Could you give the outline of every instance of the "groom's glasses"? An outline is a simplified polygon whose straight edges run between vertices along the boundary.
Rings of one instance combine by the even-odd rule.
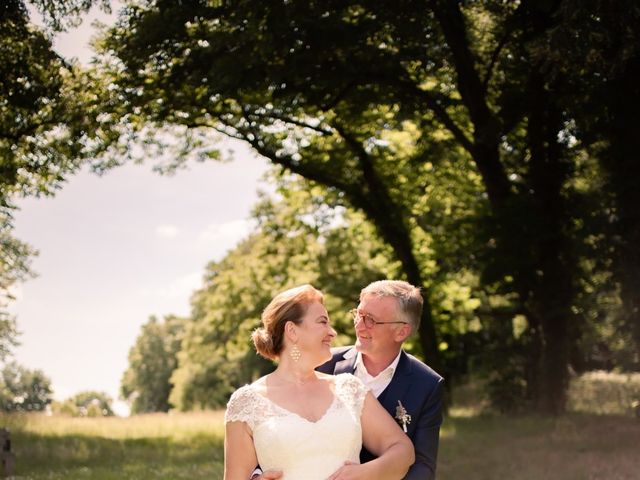
[[[353,316],[354,325],[359,320],[363,321],[366,327],[366,328],[370,329],[379,324],[408,324],[408,322],[398,321],[378,321],[368,314],[362,314],[356,309],[352,309],[349,313]]]

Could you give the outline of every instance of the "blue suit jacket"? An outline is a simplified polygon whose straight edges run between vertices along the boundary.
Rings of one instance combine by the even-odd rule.
[[[433,370],[415,357],[403,351],[391,382],[378,398],[383,407],[395,418],[399,400],[412,419],[407,426],[407,434],[414,444],[416,460],[404,478],[408,480],[431,480],[435,478],[440,426],[442,422],[442,400],[443,378]],[[332,359],[316,369],[328,374],[354,373],[356,356],[345,360],[344,356],[353,346],[332,349]],[[364,448],[361,452],[361,462],[365,462],[375,457]]]

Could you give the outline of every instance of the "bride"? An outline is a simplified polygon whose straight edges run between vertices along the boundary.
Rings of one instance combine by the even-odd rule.
[[[284,480],[310,480],[401,479],[414,461],[414,446],[388,413],[357,378],[348,374],[334,376],[315,372],[315,368],[331,358],[330,345],[336,333],[330,324],[322,293],[308,284],[282,292],[274,297],[262,314],[263,327],[255,331],[252,336],[257,352],[268,359],[279,360],[274,372],[238,389],[230,398],[225,416],[224,480],[248,480],[257,463],[265,470],[281,471]],[[368,450],[377,455],[377,459],[359,465],[359,453],[363,444]]]

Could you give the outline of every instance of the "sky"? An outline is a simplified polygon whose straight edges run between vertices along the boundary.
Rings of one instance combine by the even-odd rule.
[[[151,165],[126,165],[100,176],[84,171],[72,177],[54,197],[21,199],[17,202],[19,209],[15,214],[15,236],[40,251],[31,264],[38,276],[19,285],[15,291],[17,299],[9,308],[17,320],[21,345],[15,349],[15,361],[29,368],[41,370],[52,380],[55,399],[62,400],[81,391],[99,390],[118,400],[120,380],[127,366],[127,355],[149,316],[188,315],[190,295],[200,286],[206,263],[220,258],[251,230],[250,211],[257,200],[258,187],[267,188],[260,180],[268,165],[265,159],[255,156],[243,144],[229,143],[224,146],[235,150],[234,161],[227,163],[196,163],[172,176],[162,176],[152,171]],[[55,49],[65,57],[87,62],[91,54],[87,45],[92,30],[86,20],[82,27],[56,38]],[[125,403],[116,400],[115,409],[120,414],[127,414]],[[90,16],[109,23],[111,17],[93,12]]]

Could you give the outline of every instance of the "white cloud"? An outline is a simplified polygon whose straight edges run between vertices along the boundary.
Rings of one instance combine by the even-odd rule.
[[[203,272],[198,271],[180,277],[170,283],[168,290],[168,296],[171,298],[189,297],[195,290],[201,287]]]
[[[198,237],[198,242],[202,244],[224,243],[233,245],[249,234],[253,226],[252,222],[248,220],[235,220],[226,223],[209,225]]]
[[[164,238],[173,238],[177,236],[179,232],[178,226],[170,225],[161,225],[156,227],[155,232],[157,236]]]
[[[141,290],[141,293],[148,296],[167,299],[188,299],[194,291],[201,287],[203,273],[199,271],[183,275],[171,281],[168,285],[156,288],[146,288]]]
[[[234,239],[240,240],[244,236],[248,235],[252,226],[250,220],[233,220],[229,222],[210,225],[198,236],[198,241],[206,243],[212,242],[216,242],[221,240]]]

